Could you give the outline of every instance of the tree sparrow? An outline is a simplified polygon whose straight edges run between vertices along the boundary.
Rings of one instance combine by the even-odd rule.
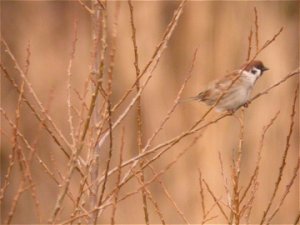
[[[268,70],[268,68],[264,66],[262,62],[258,60],[255,60],[248,63],[243,66],[238,70],[236,70],[220,79],[216,81],[206,89],[190,99],[195,100],[206,103],[209,106],[216,104],[216,110],[220,112],[225,111],[233,111],[243,105],[247,105],[247,103],[250,97],[250,94],[257,79],[262,75],[264,71]]]

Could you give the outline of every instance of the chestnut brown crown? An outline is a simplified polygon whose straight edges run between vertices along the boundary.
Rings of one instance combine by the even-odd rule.
[[[261,70],[262,73],[267,70],[268,70],[270,69],[263,65],[265,64],[261,63],[263,62],[259,60],[254,60],[249,63],[244,64],[242,67],[243,68],[245,69],[243,70],[249,71],[254,68]]]

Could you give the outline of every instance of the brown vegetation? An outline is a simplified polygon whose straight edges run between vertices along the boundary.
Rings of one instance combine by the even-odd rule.
[[[300,214],[298,209],[299,137],[298,97],[299,93],[299,69],[298,36],[299,2],[179,2],[85,1],[79,0],[68,2],[2,2],[1,65],[1,189],[0,194],[2,223],[49,223],[54,224],[91,223],[130,223],[161,224],[190,223],[205,224],[209,223],[246,224],[298,223]],[[234,112],[219,114],[214,112],[214,106],[208,108],[196,102],[180,103],[182,97],[194,95],[218,75],[258,58],[262,60],[271,70],[258,81],[247,108],[242,107]]]

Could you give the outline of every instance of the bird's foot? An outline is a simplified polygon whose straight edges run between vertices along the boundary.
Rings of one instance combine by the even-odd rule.
[[[235,111],[234,109],[229,109],[228,108],[227,113],[233,115]]]
[[[248,108],[248,107],[250,103],[248,100],[246,103],[244,103],[243,107]]]

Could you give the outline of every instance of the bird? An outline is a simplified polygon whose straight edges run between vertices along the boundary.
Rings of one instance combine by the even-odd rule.
[[[263,62],[259,60],[253,60],[246,63],[239,68],[224,76],[220,79],[214,82],[196,96],[188,98],[187,100],[194,100],[202,102],[209,106],[215,106],[216,112],[233,112],[242,106],[247,106],[249,101],[250,95],[257,80],[262,76],[265,71],[270,70],[264,66]]]

